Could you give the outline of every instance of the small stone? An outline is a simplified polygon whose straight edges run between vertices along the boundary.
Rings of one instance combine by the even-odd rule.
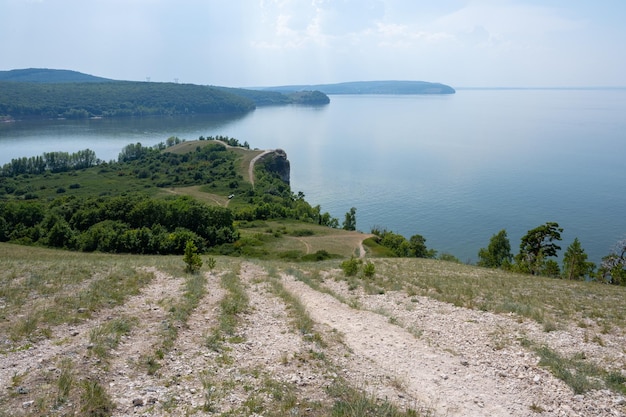
[[[73,338],[74,337],[80,334],[79,333],[77,330],[72,330],[70,334]]]
[[[541,378],[539,375],[537,375],[533,378],[533,382],[536,384],[540,382]]]
[[[81,308],[83,307],[79,308],[78,307],[77,311],[79,314],[83,314],[87,312],[87,308]]]
[[[466,360],[461,360],[460,364],[463,366],[469,366],[469,362]]]
[[[442,374],[441,377],[443,380],[447,380],[449,378],[447,374]]]
[[[148,404],[152,405],[156,403],[158,401],[156,397],[149,397],[147,401]]]
[[[134,407],[139,407],[144,405],[144,402],[142,398],[135,398],[137,399],[133,399],[132,403]]]
[[[189,390],[191,394],[196,394],[197,390],[194,388],[190,388],[190,390]]]
[[[34,400],[29,400],[31,401],[27,401],[22,403],[22,407],[26,409],[27,408],[31,407],[34,403]]]

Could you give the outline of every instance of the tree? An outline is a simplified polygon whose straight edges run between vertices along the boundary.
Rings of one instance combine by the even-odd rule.
[[[556,261],[552,259],[548,259],[542,264],[542,268],[540,272],[540,275],[548,277],[557,278],[561,275],[561,273],[559,265]]]
[[[343,229],[352,231],[356,230],[356,209],[357,208],[353,207],[345,214],[345,219],[342,226]]]
[[[410,237],[409,242],[409,246],[410,254],[418,258],[436,258],[437,251],[432,249],[428,249],[425,243],[426,239],[420,234],[417,234]]]
[[[587,261],[587,255],[582,247],[577,237],[568,247],[564,255],[563,266],[563,277],[570,280],[584,280],[587,276],[591,275],[595,267],[594,263]]]
[[[560,233],[564,230],[555,222],[547,222],[547,223],[530,230],[521,238],[520,251],[516,258],[517,268],[522,272],[527,272],[536,275],[541,272],[548,257],[557,256],[557,251],[561,249],[554,241],[561,241]]]
[[[186,242],[183,259],[186,265],[185,271],[189,273],[193,273],[199,270],[202,266],[202,260],[197,252],[197,248],[191,239]]]
[[[604,257],[603,258],[598,274],[598,278],[603,282],[614,285],[619,285],[626,286],[626,239],[617,242],[612,253]]]
[[[479,260],[477,265],[490,268],[498,268],[509,265],[513,257],[510,250],[510,243],[505,228],[491,237],[489,244],[487,248],[481,248],[478,253]]]

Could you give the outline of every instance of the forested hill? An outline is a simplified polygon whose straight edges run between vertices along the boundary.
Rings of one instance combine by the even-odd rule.
[[[259,106],[270,105],[297,104],[320,105],[327,104],[331,101],[328,96],[320,91],[302,90],[294,90],[281,92],[277,91],[267,91],[251,89],[247,89],[223,87],[215,87],[221,90],[230,93],[252,100]]]
[[[445,84],[420,81],[357,81],[332,84],[306,85],[291,85],[261,88],[267,91],[288,92],[306,90],[318,90],[326,94],[454,94],[455,90],[451,87]]]
[[[318,91],[302,91],[285,93],[188,84],[148,82],[117,81],[68,70],[38,69],[30,69],[0,71],[0,118],[13,118],[17,119],[27,117],[62,118],[110,117],[125,116],[204,114],[237,113],[246,112],[263,105],[306,104],[327,104],[330,100],[326,95]]]
[[[6,71],[0,71],[0,81],[24,82],[37,83],[63,83],[86,82],[102,82],[115,81],[110,79],[95,76],[75,71],[40,68],[29,68],[27,69],[17,69]]]
[[[135,82],[126,81],[69,83],[0,82],[0,116],[19,118],[27,117],[68,118],[161,115],[234,113],[246,112],[254,109],[255,103],[251,100],[213,88],[189,84]]]

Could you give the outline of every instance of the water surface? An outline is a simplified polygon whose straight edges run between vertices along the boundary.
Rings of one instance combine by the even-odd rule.
[[[562,250],[577,236],[594,263],[608,253],[616,241],[626,236],[626,170],[623,162],[626,156],[626,90],[460,90],[453,96],[331,96],[331,104],[323,107],[284,106],[260,108],[245,115],[226,117],[159,118],[13,123],[0,126],[0,163],[7,163],[12,157],[40,155],[43,151],[93,149],[102,160],[115,159],[122,147],[131,142],[153,145],[173,136],[191,140],[210,135],[228,135],[262,149],[285,148],[291,163],[292,190],[305,192],[308,201],[342,220],[345,212],[353,206],[357,208],[357,227],[368,232],[372,226],[382,226],[409,237],[417,232],[427,238],[428,247],[452,254],[464,261],[476,261],[478,249],[487,245],[490,237],[501,229],[507,229],[514,253],[525,231],[549,221],[556,221],[564,228]]]

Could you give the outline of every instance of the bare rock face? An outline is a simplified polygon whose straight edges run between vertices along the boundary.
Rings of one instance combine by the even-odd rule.
[[[261,157],[259,162],[262,163],[266,170],[272,173],[277,174],[280,179],[285,183],[290,184],[290,163],[288,159],[285,151],[281,149],[277,149],[267,153]]]

